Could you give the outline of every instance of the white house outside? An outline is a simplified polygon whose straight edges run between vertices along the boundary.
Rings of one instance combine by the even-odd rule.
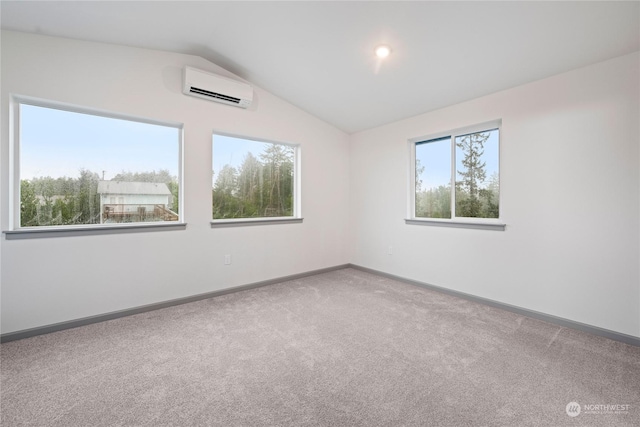
[[[172,211],[173,196],[166,184],[162,183],[111,181],[98,181],[98,193],[100,197],[100,223],[107,223],[166,221],[178,221],[178,214]]]

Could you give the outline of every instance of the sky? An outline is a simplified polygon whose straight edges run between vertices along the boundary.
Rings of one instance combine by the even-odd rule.
[[[451,138],[445,138],[443,139],[437,139],[430,142],[416,145],[416,158],[424,168],[424,172],[419,176],[422,180],[422,188],[426,190],[440,186],[446,186],[450,184],[451,180]],[[482,160],[486,162],[486,176],[488,180],[494,172],[498,171],[499,155],[498,130],[493,130],[489,138],[484,145],[484,154]],[[463,156],[457,148],[456,161],[456,170],[463,170],[462,162]],[[460,179],[457,175],[455,179]]]
[[[234,167],[238,167],[243,161],[247,153],[252,152],[255,157],[259,158],[259,154],[264,150],[264,142],[260,142],[242,138],[213,134],[213,144],[212,161],[214,173],[218,173],[224,165],[228,164]]]
[[[49,176],[55,178],[66,176],[73,178],[79,177],[79,170],[83,168],[99,174],[108,180],[122,172],[147,172],[168,169],[171,175],[178,176],[179,166],[179,140],[180,130],[174,127],[155,125],[144,123],[21,104],[20,109],[20,179]]]

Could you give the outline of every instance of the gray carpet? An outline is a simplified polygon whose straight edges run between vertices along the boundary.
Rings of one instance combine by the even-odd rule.
[[[1,421],[3,426],[463,426],[640,426],[640,348],[532,319],[352,269],[342,270],[0,345],[1,397]],[[569,402],[578,402],[582,412],[576,417],[567,416],[566,407]]]

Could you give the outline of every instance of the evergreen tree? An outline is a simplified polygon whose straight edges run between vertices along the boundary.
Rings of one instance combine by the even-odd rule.
[[[249,151],[245,156],[238,175],[238,197],[242,205],[241,212],[243,217],[256,217],[261,215],[260,212],[264,210],[263,203],[264,200],[261,188],[264,182],[263,177],[263,164]]]
[[[484,182],[486,178],[486,172],[485,170],[486,162],[482,161],[482,157],[484,153],[484,144],[491,134],[479,132],[466,135],[456,138],[456,147],[463,153],[464,157],[461,163],[466,169],[456,171],[461,180],[456,181],[456,216],[465,217],[482,217],[482,205],[480,197],[481,186]]]
[[[261,153],[260,158],[263,164],[263,171],[264,183],[263,187],[264,201],[264,216],[287,216],[292,215],[293,203],[293,166],[294,160],[293,158],[294,148],[278,144],[271,144]]]
[[[239,217],[239,204],[236,197],[237,191],[237,172],[235,168],[227,164],[221,170],[215,182],[212,193],[213,215],[213,219],[231,218],[235,218]]]
[[[429,218],[451,218],[451,190],[449,185],[446,186],[442,185],[431,189],[425,194],[426,205],[425,209]]]
[[[35,187],[33,183],[27,180],[21,180],[20,187],[20,196],[21,200],[20,207],[20,225],[24,227],[27,226],[37,225],[38,206],[39,206],[38,200],[36,196]]]
[[[480,194],[483,200],[483,210],[485,218],[499,218],[499,176],[497,172],[494,172],[489,179],[488,184],[486,188],[480,190]]]
[[[179,213],[179,186],[177,180],[172,180],[171,182],[167,183],[168,188],[170,191],[172,195],[172,202],[170,208],[173,212],[178,213]]]
[[[110,180],[114,181],[135,182],[141,182],[164,183],[168,185],[173,182],[177,182],[177,178],[171,175],[169,171],[165,169],[162,169],[158,171],[144,172],[137,172],[133,173],[129,171],[123,171],[115,176]]]
[[[79,177],[76,182],[75,197],[75,209],[78,216],[77,223],[82,224],[95,224],[100,222],[100,202],[97,190],[99,178],[98,174],[85,169],[81,169]]]

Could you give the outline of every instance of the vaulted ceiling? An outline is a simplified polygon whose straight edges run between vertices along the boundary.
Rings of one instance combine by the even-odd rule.
[[[199,55],[349,133],[355,132],[426,112],[635,51],[640,50],[640,1],[573,2],[399,2],[395,1],[317,2],[121,1],[82,2],[66,1],[4,1],[0,3],[1,25],[5,29]],[[381,43],[392,47],[392,54],[383,61],[376,59],[373,49]]]

